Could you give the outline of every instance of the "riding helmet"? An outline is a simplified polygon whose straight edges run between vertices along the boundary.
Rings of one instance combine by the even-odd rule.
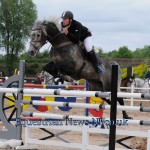
[[[64,13],[63,11],[61,18],[62,18],[65,19],[63,18],[73,19],[73,13],[70,11],[65,11]]]

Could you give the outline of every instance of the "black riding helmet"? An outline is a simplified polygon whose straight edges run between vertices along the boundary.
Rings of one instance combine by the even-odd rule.
[[[65,11],[64,13],[63,11],[61,18],[62,18],[65,19],[63,18],[73,19],[73,13],[70,11]]]

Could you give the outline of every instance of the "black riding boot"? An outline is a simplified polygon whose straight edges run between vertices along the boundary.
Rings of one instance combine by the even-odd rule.
[[[99,66],[99,64],[94,50],[93,50],[89,52],[88,52],[90,59],[95,69],[99,75],[102,75],[103,71],[103,68]]]
[[[134,119],[132,117],[128,116],[129,115],[125,112],[127,111],[122,111],[123,117],[125,119]]]

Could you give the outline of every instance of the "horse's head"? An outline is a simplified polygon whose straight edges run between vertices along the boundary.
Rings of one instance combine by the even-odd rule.
[[[58,25],[59,24],[53,21],[36,21],[33,26],[32,29],[30,36],[31,39],[29,48],[29,52],[31,56],[35,56],[39,51],[43,45],[45,45],[48,40],[52,45],[53,45],[57,44],[56,37],[61,34],[60,29]]]
[[[35,56],[39,51],[42,46],[46,43],[46,39],[43,33],[42,28],[42,23],[40,22],[35,22],[32,28],[30,35],[31,40],[30,42],[29,49],[29,53],[31,56]]]
[[[126,87],[130,86],[131,82],[132,84],[132,79],[129,75],[128,77],[122,78],[121,83],[121,87]]]

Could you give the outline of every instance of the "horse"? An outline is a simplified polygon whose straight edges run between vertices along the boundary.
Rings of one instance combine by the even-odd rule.
[[[131,82],[132,84],[135,78],[135,75],[131,76],[128,76],[124,78],[122,78],[120,87],[130,87],[131,86]],[[123,91],[128,91],[130,90],[122,89],[120,90]]]
[[[44,84],[55,85],[61,84],[62,85],[77,85],[77,82],[70,77],[62,74],[58,74],[58,76],[51,76],[53,75],[48,72],[44,71],[43,71],[39,74],[42,74],[40,76],[41,80],[40,78],[41,82],[43,79]],[[42,85],[42,82],[41,83]]]
[[[133,87],[136,88],[150,88],[149,79],[147,79],[135,78],[133,81]],[[135,92],[144,93],[149,93],[150,91],[150,89],[134,89]]]
[[[84,56],[82,51],[79,47],[78,44],[72,43],[69,39],[65,34],[61,32],[61,26],[58,19],[54,18],[50,18],[46,20],[43,20],[35,21],[32,27],[32,30],[30,35],[31,39],[29,46],[29,50],[28,51],[31,56],[36,56],[43,45],[45,45],[47,41],[51,43],[52,47],[50,51],[50,59],[54,64],[56,67],[62,74],[67,75],[76,80],[83,79],[84,79],[88,82],[89,86],[89,90],[94,91],[100,91],[104,92],[107,91],[111,91],[111,81],[112,69],[112,65],[118,65],[118,87],[120,87],[121,81],[121,69],[119,65],[116,61],[109,61],[103,60],[98,57],[97,58],[100,64],[102,61],[104,68],[104,73],[100,77],[92,64],[88,58]],[[122,105],[124,104],[123,99],[124,98],[117,98],[118,102]],[[123,118],[129,118],[125,111],[123,111]],[[105,99],[104,100],[110,104],[111,102]]]
[[[45,71],[43,71],[39,74],[41,74],[41,77],[45,85],[46,84],[55,85],[55,80],[53,76],[47,72]]]

